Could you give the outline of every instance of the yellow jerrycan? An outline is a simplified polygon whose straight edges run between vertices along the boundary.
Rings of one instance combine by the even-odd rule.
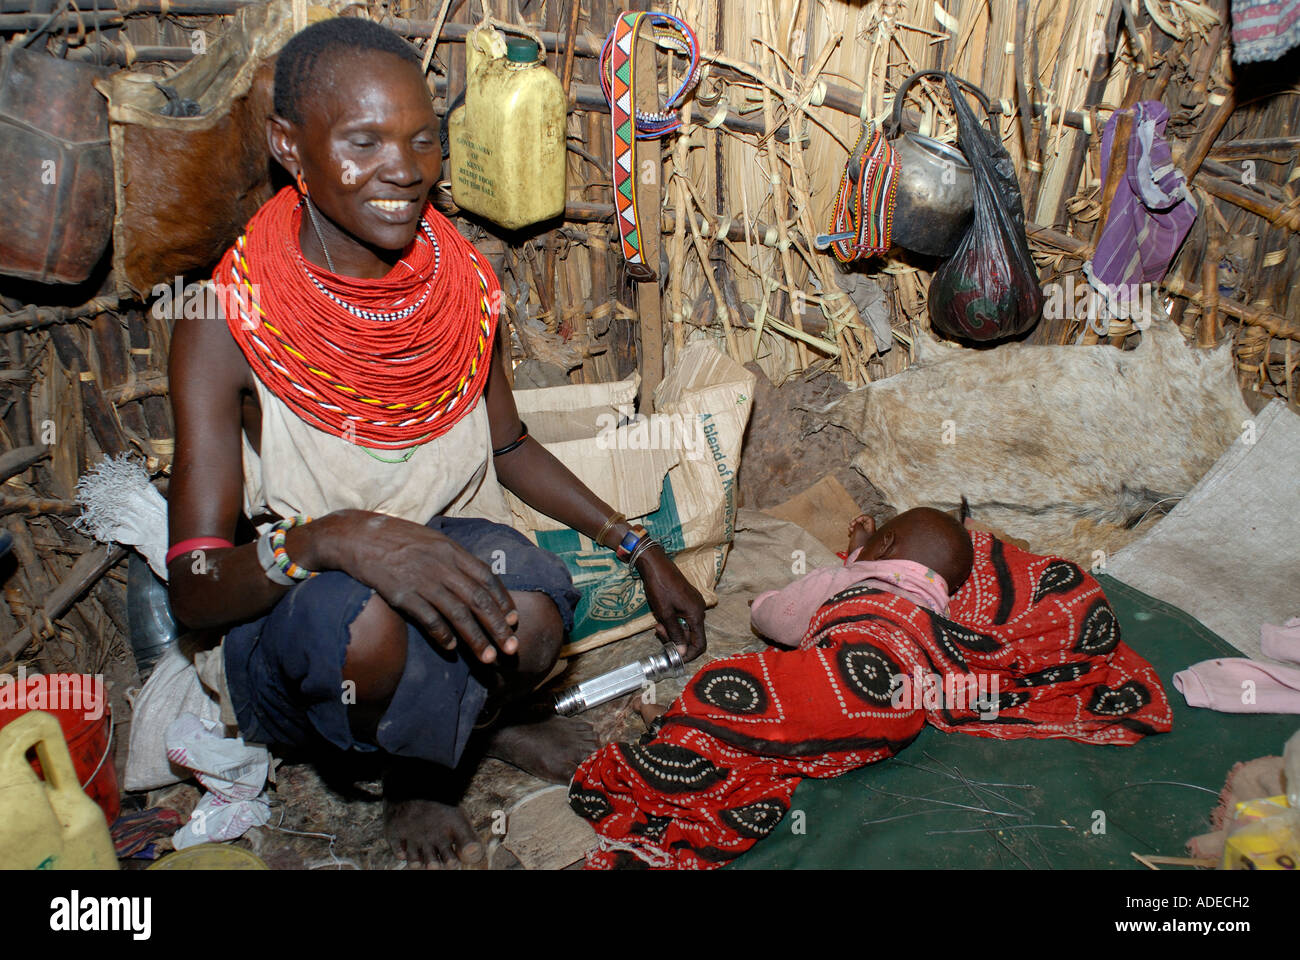
[[[507,38],[491,27],[479,27],[469,34],[466,45],[467,82],[464,105],[453,110],[448,120],[452,198],[457,205],[512,231],[560,215],[564,209],[566,197],[566,142],[567,102],[560,80],[544,65],[537,41],[525,38]]]
[[[58,721],[48,713],[32,710],[0,729],[0,869],[119,869],[103,811],[81,788]],[[46,780],[39,779],[25,754],[34,745]]]

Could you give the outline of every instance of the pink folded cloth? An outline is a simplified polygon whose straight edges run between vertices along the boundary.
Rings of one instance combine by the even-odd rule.
[[[1202,661],[1174,675],[1173,684],[1184,696],[1189,706],[1202,707],[1232,713],[1300,713],[1300,669],[1241,658],[1230,658]]]
[[[826,600],[851,586],[862,583],[899,596],[946,616],[950,597],[942,576],[920,563],[904,560],[858,561],[859,549],[850,554],[844,565],[817,568],[778,591],[768,591],[756,596],[751,608],[751,622],[758,633],[783,646],[797,647],[807,629],[813,616]]]
[[[1265,656],[1283,661],[1300,663],[1300,618],[1291,618],[1282,626],[1267,624],[1261,625],[1261,650]]]
[[[1228,658],[1204,661],[1173,675],[1174,685],[1184,696],[1189,706],[1204,707],[1230,713],[1300,713],[1300,669],[1241,658]],[[1282,626],[1267,624],[1261,625],[1261,652],[1272,659],[1300,663],[1300,618],[1291,618]]]

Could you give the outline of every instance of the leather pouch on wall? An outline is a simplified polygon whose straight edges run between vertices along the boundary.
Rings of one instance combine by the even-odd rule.
[[[172,284],[176,276],[211,269],[272,191],[265,121],[271,111],[275,54],[293,33],[292,9],[288,0],[246,6],[233,19],[226,33],[202,54],[164,82],[152,75],[124,72],[95,84],[109,100],[112,152],[116,181],[116,215],[113,221],[114,267],[119,293],[147,298],[156,283]],[[197,103],[198,116],[165,116],[169,103],[194,112]]]

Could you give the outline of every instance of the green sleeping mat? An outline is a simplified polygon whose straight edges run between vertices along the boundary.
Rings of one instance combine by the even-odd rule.
[[[997,741],[927,728],[899,756],[831,780],[805,779],[794,795],[790,812],[776,830],[730,866],[736,869],[791,868],[973,868],[977,869],[1144,868],[1131,853],[1186,857],[1185,841],[1209,829],[1209,817],[1230,768],[1237,762],[1281,752],[1286,739],[1300,727],[1300,715],[1233,715],[1189,707],[1172,685],[1173,674],[1201,660],[1242,655],[1188,614],[1104,575],[1099,579],[1119,618],[1123,639],[1153,664],[1173,705],[1173,730],[1128,747],[1087,745],[1065,740]]]

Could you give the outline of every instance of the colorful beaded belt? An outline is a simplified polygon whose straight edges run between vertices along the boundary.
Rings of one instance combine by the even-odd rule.
[[[637,170],[635,140],[661,137],[680,128],[682,121],[676,109],[699,80],[699,47],[692,29],[680,19],[666,14],[634,11],[622,13],[601,49],[600,72],[603,91],[611,109],[616,217],[628,275],[638,281],[654,280],[657,272],[644,261],[641,239],[641,228],[636,199]],[[636,111],[635,52],[638,31],[645,22],[651,25],[657,42],[690,58],[690,67],[683,82],[661,111],[651,112]]]

